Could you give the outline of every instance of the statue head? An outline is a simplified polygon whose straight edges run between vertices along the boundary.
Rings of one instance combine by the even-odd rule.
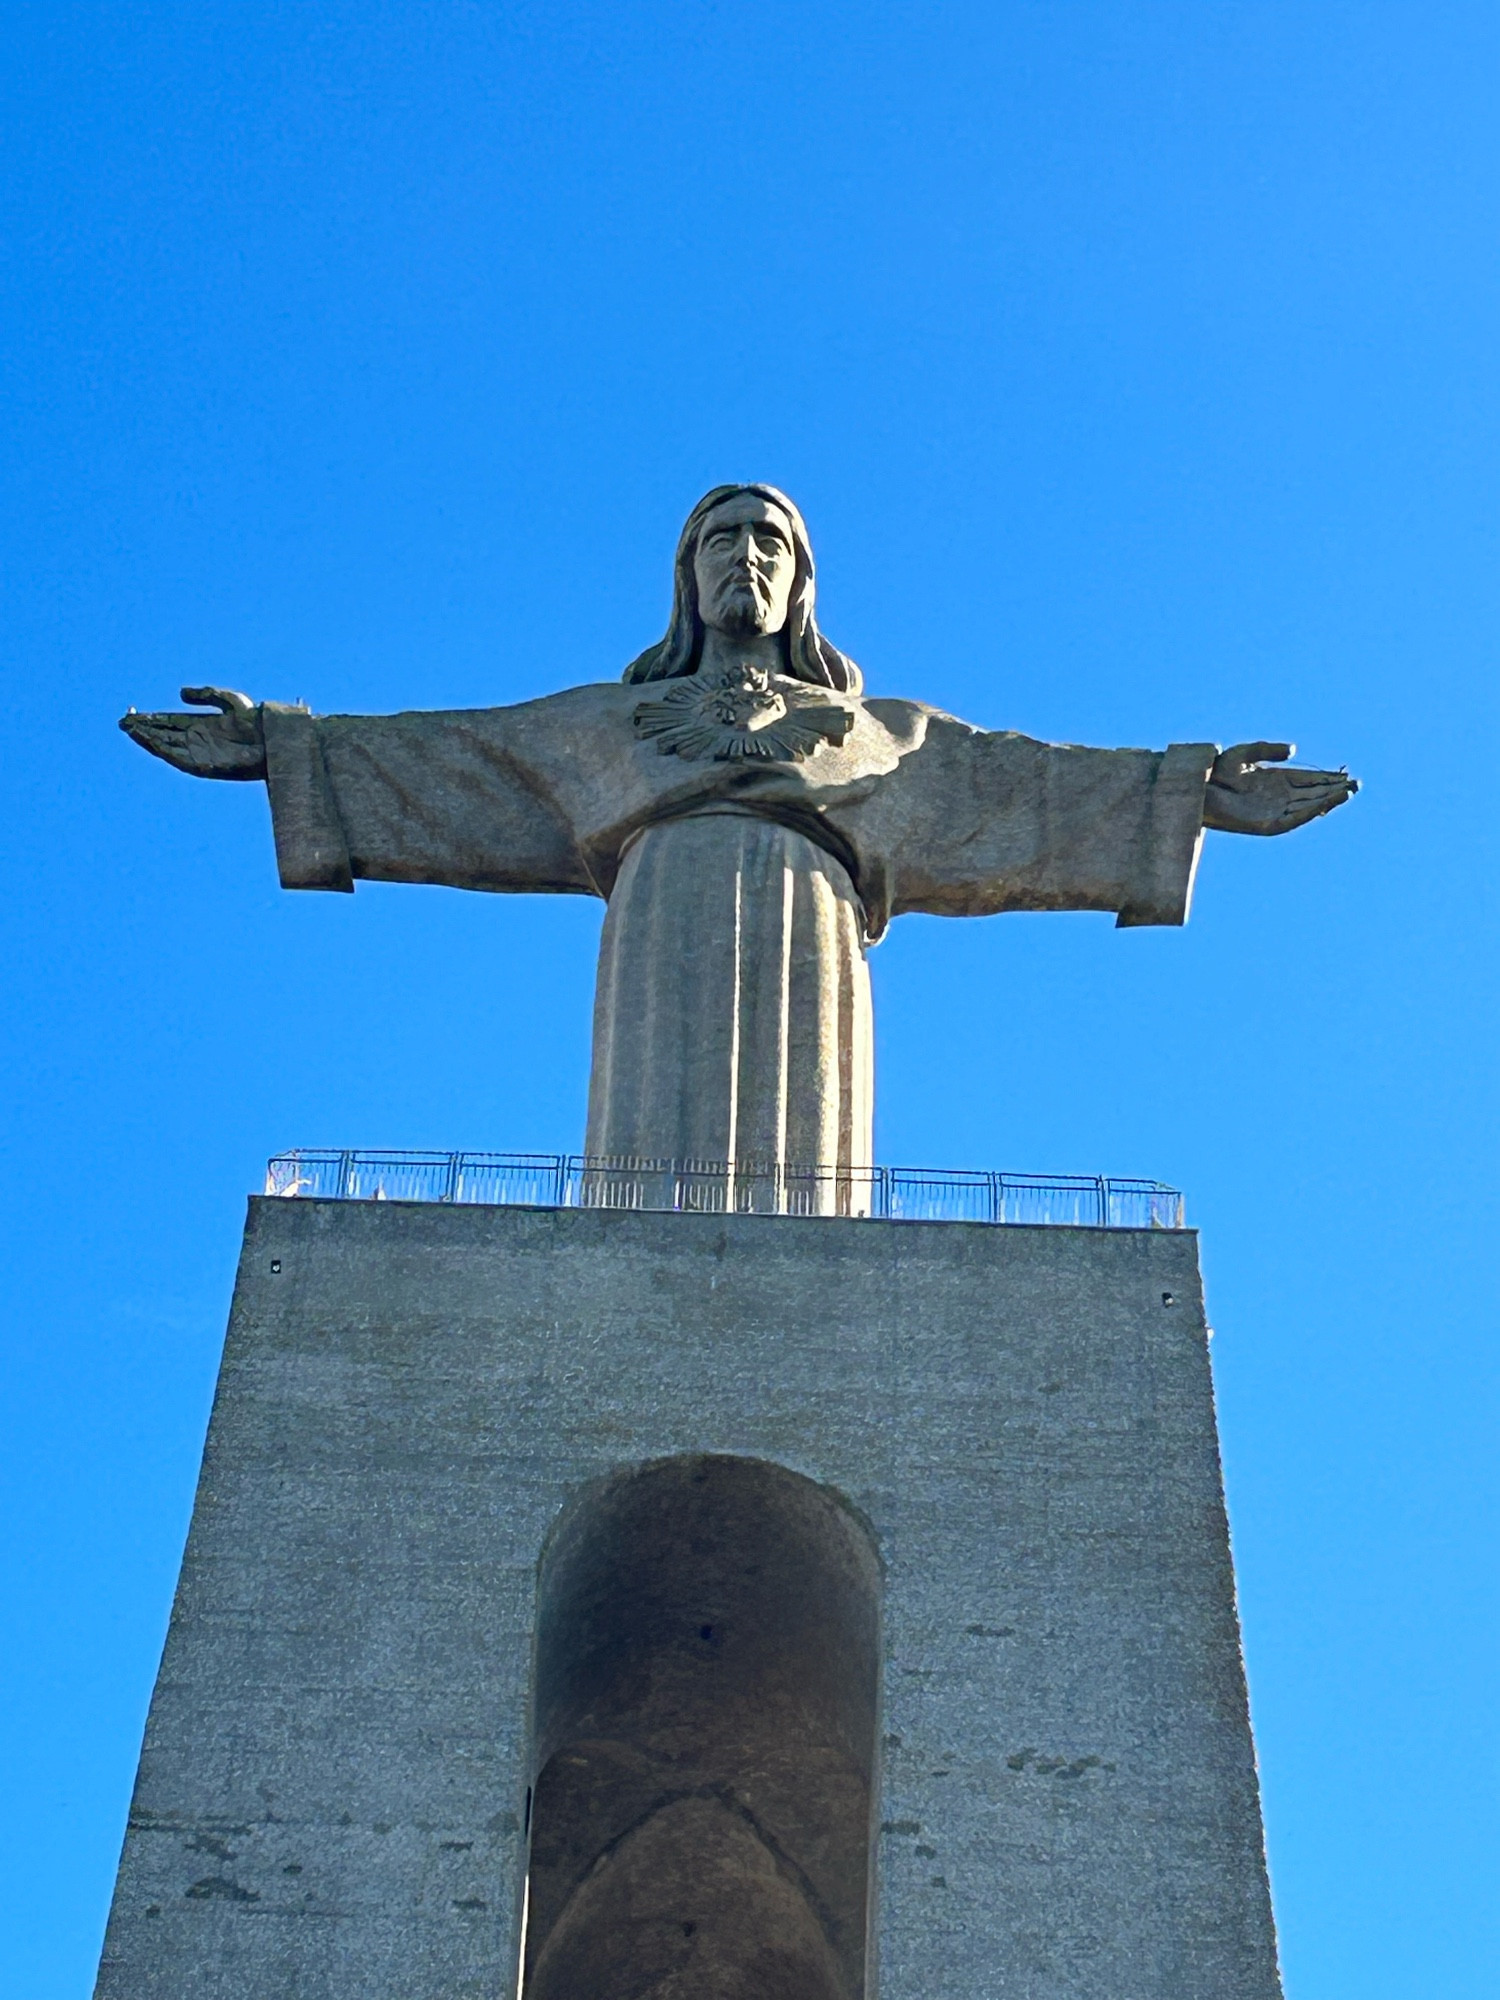
[[[729,632],[780,635],[787,676],[844,693],[858,693],[862,682],[858,667],[820,634],[815,619],[815,568],[806,526],[795,504],[775,487],[756,483],[713,488],[689,514],[675,552],[673,609],[665,637],[626,667],[626,682],[642,682],[692,675],[700,663],[706,626]]]

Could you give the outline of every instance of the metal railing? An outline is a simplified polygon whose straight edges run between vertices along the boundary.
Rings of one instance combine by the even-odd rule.
[[[1046,1176],[972,1170],[877,1167],[857,1169],[779,1164],[611,1159],[574,1155],[299,1149],[278,1155],[269,1162],[264,1192],[269,1196],[558,1208],[590,1208],[848,1217],[869,1219],[1164,1229],[1185,1227],[1181,1192],[1158,1181],[1090,1176]]]

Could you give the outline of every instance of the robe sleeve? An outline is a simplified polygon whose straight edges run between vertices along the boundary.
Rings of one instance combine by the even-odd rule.
[[[351,891],[356,878],[442,885],[479,890],[599,894],[565,816],[513,739],[525,732],[507,724],[508,710],[421,712],[381,717],[322,716],[267,703],[262,709],[268,788],[281,884],[287,888]]]
[[[933,717],[920,750],[906,759],[878,806],[889,911],[976,916],[1007,911],[1095,910],[1116,912],[1119,926],[1183,924],[1187,916],[1203,825],[1204,792],[1216,745],[1179,743],[1162,752],[1049,745],[1009,732],[978,731],[948,717]]]

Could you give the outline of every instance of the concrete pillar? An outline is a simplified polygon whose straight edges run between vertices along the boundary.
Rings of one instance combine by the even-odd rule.
[[[783,1842],[792,1791],[647,1731],[628,1755],[683,1760],[682,1796],[749,1804],[741,1864],[829,1933],[825,1964],[813,1929],[788,1991],[906,2000],[1276,2000],[1279,1990],[1193,1233],[256,1199],[252,1203],[200,1489],[146,1741],[97,1992],[108,2000],[511,2000],[520,1959],[530,1786],[538,1776],[531,1720],[539,1567],[549,1536],[612,1477],[681,1454],[750,1461],[812,1481],[809,1519],[850,1522],[849,1563],[881,1591],[877,1789],[868,1807],[875,1866],[869,1951],[851,1942],[848,1862],[820,1860],[817,1799]],[[860,1599],[855,1583],[825,1629],[805,1606],[787,1625],[834,1660],[823,1716],[841,1716],[836,1661],[851,1660],[847,1715],[859,1716]],[[578,1709],[610,1758],[627,1732],[612,1667]],[[729,1603],[758,1645],[793,1586],[772,1581]],[[860,1724],[836,1722],[854,1747],[828,1824],[842,1840],[856,1810]],[[701,1988],[697,1927],[651,1993]],[[662,1616],[688,1615],[700,1585],[690,1578]],[[622,1812],[607,1800],[596,1823],[617,1842]]]

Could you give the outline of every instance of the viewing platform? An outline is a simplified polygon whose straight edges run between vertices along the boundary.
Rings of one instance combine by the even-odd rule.
[[[858,1170],[811,1165],[615,1159],[553,1154],[299,1149],[276,1155],[268,1164],[264,1193],[273,1197],[500,1206],[822,1216],[877,1220],[1173,1230],[1185,1228],[1184,1197],[1179,1190],[1155,1180],[1098,1176],[1040,1175],[981,1170],[877,1166]]]

